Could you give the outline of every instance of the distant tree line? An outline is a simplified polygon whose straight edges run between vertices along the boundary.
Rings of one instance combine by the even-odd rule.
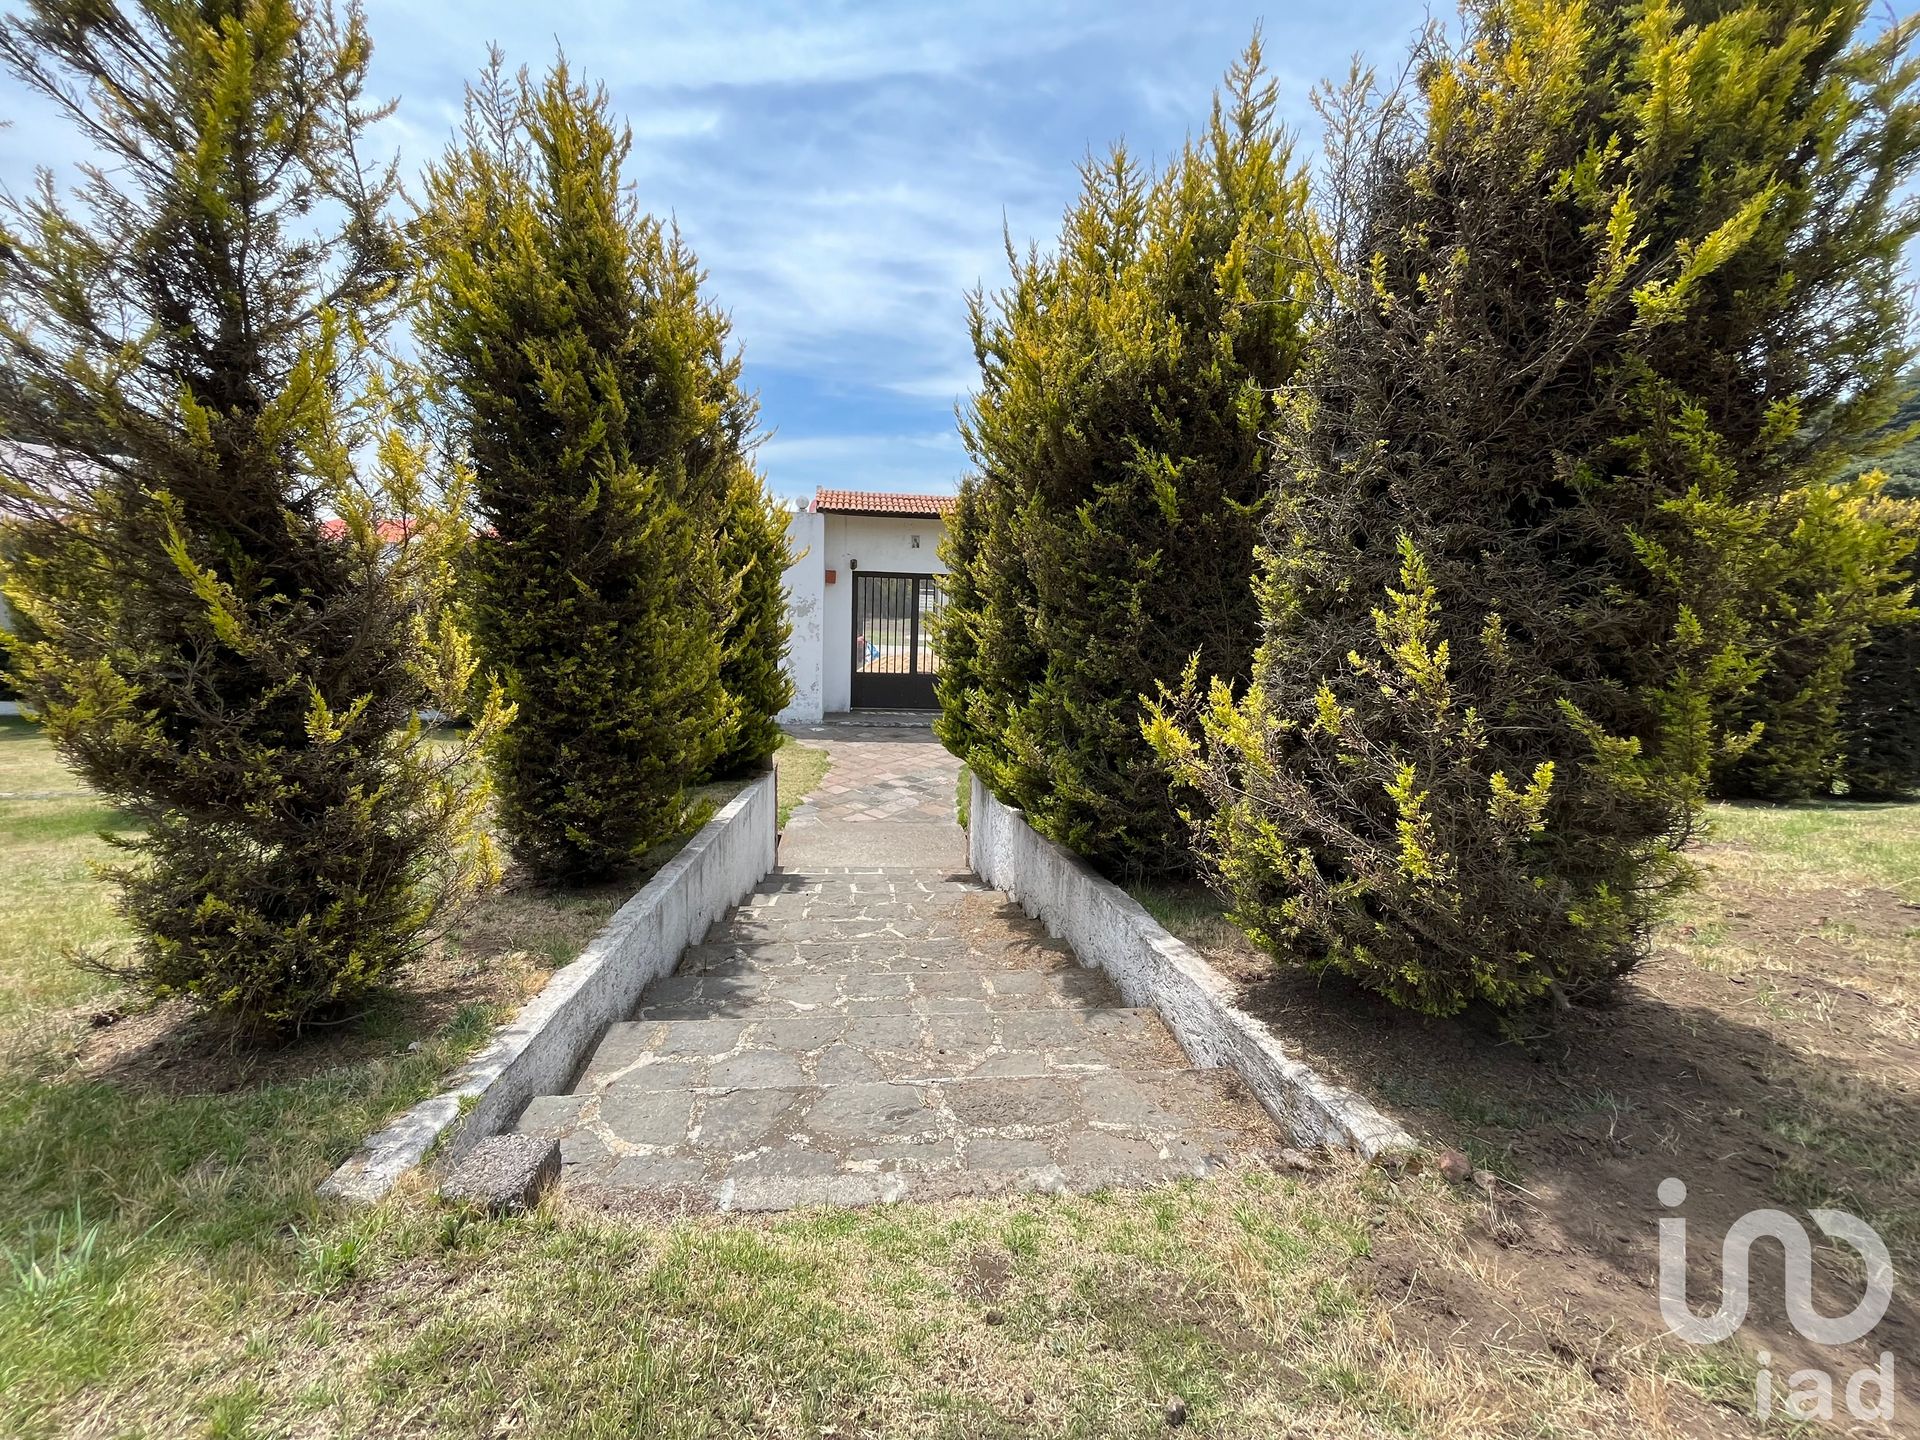
[[[1900,400],[1881,437],[1893,446],[1878,456],[1876,464],[1887,476],[1885,490],[1888,495],[1903,499],[1920,498],[1920,369],[1908,369],[1900,377]]]

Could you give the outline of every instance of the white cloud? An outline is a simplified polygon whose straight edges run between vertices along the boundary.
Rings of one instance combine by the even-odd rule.
[[[761,446],[757,456],[775,493],[798,499],[810,498],[817,487],[902,491],[913,493],[951,493],[967,466],[967,458],[956,433],[946,431],[897,434],[826,434],[793,439],[774,438]]]
[[[574,6],[563,14],[517,4],[446,4],[436,0],[390,0],[373,19],[376,43],[385,27],[400,27],[455,54],[490,37],[515,42],[515,57],[545,61],[558,38],[576,67],[638,85],[681,88],[862,84],[891,77],[940,77],[981,67],[1010,56],[1071,47],[1122,26],[1125,17],[1105,6],[1082,3],[1045,18],[1021,0],[995,0],[967,5],[767,3],[651,7],[638,16],[632,6]]]
[[[883,383],[882,388],[892,393],[913,398],[939,400],[957,404],[976,388],[980,379],[978,370],[970,366],[964,369]]]
[[[675,217],[709,271],[711,294],[732,312],[750,383],[767,392],[763,422],[781,432],[762,454],[779,489],[796,495],[819,483],[945,490],[965,468],[950,410],[976,380],[963,295],[1004,281],[1003,222],[1018,246],[1050,242],[1077,183],[1076,162],[1123,136],[1137,155],[1166,157],[1205,119],[1210,86],[1243,44],[1258,13],[1249,2],[1185,8],[1144,0],[986,0],[906,6],[884,0],[749,0],[723,5],[533,7],[501,0],[381,0],[368,15],[375,47],[369,94],[400,97],[400,108],[374,139],[411,175],[441,150],[459,118],[461,91],[498,40],[512,65],[541,69],[562,46],[580,80],[604,83],[634,132],[629,174],[645,207]],[[1286,67],[1282,106],[1303,117],[1309,76],[1344,71],[1349,48],[1384,37],[1390,50],[1419,23],[1423,0],[1317,0],[1272,16],[1266,30],[1270,60]],[[71,136],[45,133],[41,112],[9,92],[0,113],[22,123],[0,136],[0,181],[19,186],[35,159],[63,160]]]

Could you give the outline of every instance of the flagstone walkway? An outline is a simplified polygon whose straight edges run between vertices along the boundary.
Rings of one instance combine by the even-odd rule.
[[[1206,1173],[1280,1145],[1269,1121],[1232,1071],[1193,1069],[1153,1012],[1122,1007],[1109,982],[964,868],[964,836],[952,817],[957,764],[926,731],[833,727],[804,735],[834,756],[826,783],[791,818],[776,871],[683,957],[677,973],[650,986],[631,1020],[612,1026],[567,1094],[534,1099],[518,1128],[562,1140],[562,1186],[573,1199],[617,1210],[759,1209],[1146,1184]]]

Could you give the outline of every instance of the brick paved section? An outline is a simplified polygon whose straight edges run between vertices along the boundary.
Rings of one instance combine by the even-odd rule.
[[[821,870],[857,865],[885,865],[943,869],[966,866],[965,836],[954,818],[959,761],[940,746],[927,725],[825,725],[796,732],[804,743],[829,750],[832,765],[821,785],[791,816],[781,844],[781,864],[797,870]]]
[[[1122,1007],[1109,982],[972,875],[946,867],[788,865],[784,864],[684,957],[676,974],[650,986],[632,1020],[611,1027],[568,1094],[537,1098],[517,1128],[562,1140],[562,1186],[573,1199],[618,1210],[770,1209],[1158,1183],[1254,1157],[1280,1144],[1266,1116],[1231,1071],[1193,1069],[1154,1013]],[[831,833],[862,825],[881,843],[897,826],[865,820],[869,806],[822,822]],[[892,756],[918,749],[924,772],[943,773],[949,807],[954,773],[926,744],[893,744]],[[894,783],[891,759],[841,793]]]
[[[799,732],[803,743],[828,748],[834,760],[823,782],[789,820],[789,832],[798,837],[814,827],[892,821],[954,824],[958,761],[933,739],[930,729],[921,727],[823,726]]]

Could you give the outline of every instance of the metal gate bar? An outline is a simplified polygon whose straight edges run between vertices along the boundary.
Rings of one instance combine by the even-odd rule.
[[[938,670],[938,655],[929,621],[946,603],[940,576],[855,571],[854,575],[852,704],[857,708],[933,708],[933,678]]]

